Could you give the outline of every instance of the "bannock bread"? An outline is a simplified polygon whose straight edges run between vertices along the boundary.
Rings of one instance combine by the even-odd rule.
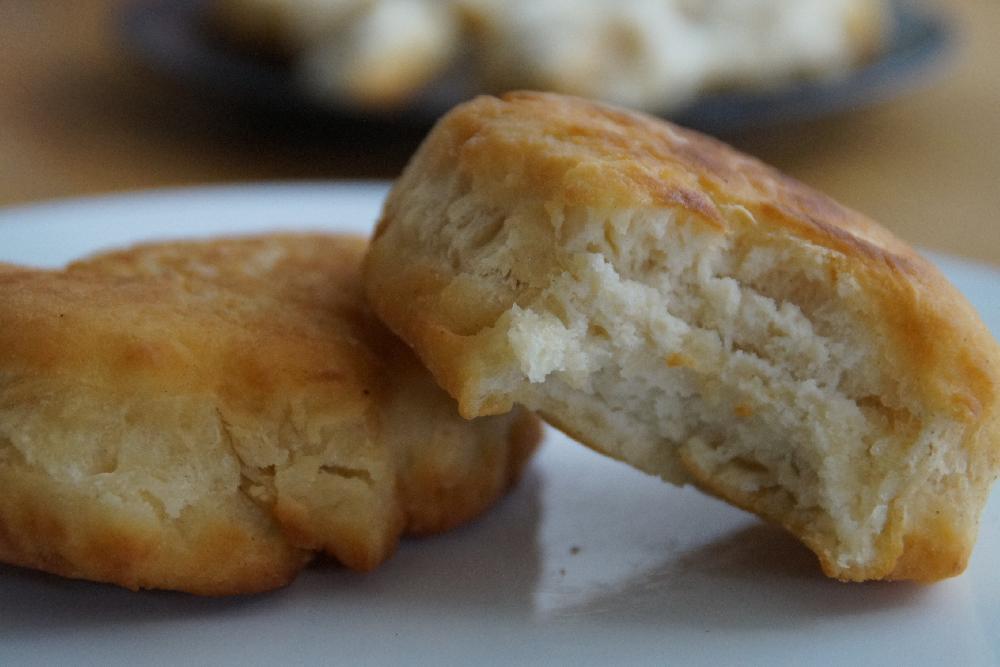
[[[638,114],[552,94],[512,93],[501,99],[482,97],[454,109],[433,130],[391,192],[365,264],[366,290],[373,308],[420,356],[468,417],[503,414],[517,404],[539,410],[548,420],[599,451],[678,484],[688,482],[785,527],[816,553],[826,574],[844,580],[891,579],[935,580],[961,573],[974,543],[979,516],[998,471],[998,346],[967,301],[923,257],[871,220],[708,137]]]
[[[369,571],[392,552],[401,533],[424,534],[448,529],[479,514],[509,486],[532,451],[539,436],[536,420],[524,410],[466,422],[408,349],[376,322],[363,303],[359,271],[364,239],[305,234],[144,246],[91,258],[58,272],[0,267],[0,562],[135,588],[163,588],[215,595],[261,591],[286,584],[317,551],[329,554],[350,568]]]

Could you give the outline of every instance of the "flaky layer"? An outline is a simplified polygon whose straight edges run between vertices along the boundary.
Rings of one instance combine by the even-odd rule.
[[[456,109],[438,124],[394,188],[366,261],[366,290],[377,313],[417,351],[468,417],[502,413],[516,403],[527,405],[591,446],[672,481],[689,482],[787,527],[817,553],[827,574],[845,579],[902,578],[932,580],[961,572],[974,542],[978,517],[998,468],[998,347],[971,308],[933,266],[879,225],[714,140],[641,115],[554,95],[515,93],[502,99],[480,98]]]
[[[364,243],[361,239],[313,235],[267,237],[146,246],[91,258],[60,272],[0,272],[0,480],[0,557],[7,562],[137,588],[171,588],[212,595],[263,590],[287,583],[316,551],[326,552],[355,570],[375,567],[391,553],[402,531],[421,534],[447,529],[484,511],[515,478],[538,440],[537,425],[526,412],[467,422],[410,353],[369,315],[361,294],[358,267]]]

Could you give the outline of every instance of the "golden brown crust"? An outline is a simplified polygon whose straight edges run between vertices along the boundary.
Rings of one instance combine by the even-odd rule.
[[[135,590],[143,588],[168,588],[204,595],[222,595],[270,590],[288,584],[312,556],[311,552],[295,548],[272,527],[264,529],[242,522],[220,521],[218,516],[207,516],[195,533],[181,536],[164,530],[158,522],[123,509],[119,510],[81,501],[79,491],[37,472],[13,471],[4,466],[0,473],[4,501],[0,505],[0,561],[64,576],[113,583]]]
[[[0,263],[0,273],[15,272],[19,272],[31,270],[29,268],[17,265],[1,262]]]
[[[481,97],[458,107],[440,120],[430,140],[421,147],[407,171],[428,179],[453,170],[482,187],[500,187],[549,204],[607,208],[655,205],[679,209],[723,234],[727,230],[720,208],[744,207],[767,233],[792,235],[842,257],[840,270],[853,274],[882,301],[904,365],[912,368],[928,386],[937,387],[942,400],[956,400],[956,409],[974,410],[997,401],[996,357],[968,352],[992,344],[992,338],[967,302],[931,264],[885,228],[770,167],[714,139],[654,118],[575,98],[544,93],[518,92],[499,98]],[[376,244],[368,259],[368,297],[392,328],[418,350],[441,384],[460,401],[464,416],[472,416],[461,393],[469,368],[476,363],[464,350],[462,335],[438,320],[443,306],[432,298],[443,283],[431,267],[408,265],[400,250]],[[396,196],[391,196],[374,238],[378,239],[393,220]]]
[[[509,391],[491,391],[506,369],[518,374],[516,359],[503,356],[507,332],[497,330],[498,318],[515,304],[522,287],[507,275],[456,270],[446,244],[422,238],[410,212],[443,192],[457,192],[485,208],[493,208],[517,224],[518,233],[531,234],[533,225],[548,225],[540,243],[517,246],[538,254],[515,265],[520,272],[555,264],[547,245],[559,243],[558,215],[571,210],[596,220],[619,210],[664,209],[705,235],[740,236],[760,245],[782,243],[822,257],[831,284],[851,284],[863,302],[867,326],[878,341],[879,364],[898,380],[895,401],[927,424],[940,417],[960,429],[955,456],[968,462],[967,472],[943,476],[940,488],[912,496],[890,513],[877,545],[878,557],[862,567],[833,562],[817,548],[826,572],[846,579],[903,578],[927,581],[961,572],[974,540],[978,513],[1000,465],[1000,349],[969,304],[937,269],[884,227],[754,159],[715,140],[650,117],[556,94],[517,92],[500,98],[482,97],[457,107],[439,122],[390,194],[365,264],[368,301],[389,326],[415,349],[439,382],[456,398],[465,417],[503,413],[519,398]],[[784,517],[774,498],[725,489],[690,461],[686,471],[706,490],[781,524]],[[810,526],[785,525],[810,544]],[[598,434],[582,433],[584,441],[606,452]],[[481,281],[465,295],[459,280]],[[930,499],[935,493],[955,495],[948,500]],[[564,422],[569,432],[587,430]],[[467,210],[467,200],[452,203]]]
[[[960,532],[944,518],[918,522],[916,531],[911,528],[907,533],[901,513],[893,511],[880,539],[879,558],[862,566],[844,568],[827,555],[821,528],[801,519],[795,520],[782,506],[785,499],[778,497],[775,489],[753,492],[738,492],[721,484],[692,460],[686,458],[684,462],[697,487],[709,494],[785,528],[816,553],[823,571],[827,576],[844,581],[863,581],[876,579],[895,580],[907,580],[929,583],[960,574],[965,570],[975,540]]]
[[[409,351],[372,317],[363,301],[358,273],[365,239],[322,235],[292,235],[144,246],[89,258],[61,272],[0,270],[0,550],[4,562],[136,588],[167,588],[212,595],[255,592],[283,585],[319,550],[357,570],[373,569],[393,551],[401,532],[420,534],[444,530],[476,516],[495,501],[519,473],[538,438],[524,435],[525,413],[466,423]]]
[[[408,534],[431,534],[445,531],[475,517],[496,501],[517,478],[542,436],[538,420],[524,409],[501,421],[467,425],[455,417],[453,403],[440,391],[411,350],[388,332],[369,312],[364,302],[358,264],[367,242],[359,237],[312,235],[235,239],[214,244],[196,243],[163,244],[102,254],[96,260],[100,273],[130,276],[142,272],[153,278],[165,274],[190,275],[210,266],[213,285],[239,291],[267,292],[282,301],[322,307],[337,323],[351,323],[350,338],[363,342],[362,351],[353,346],[348,354],[359,354],[363,359],[350,358],[379,376],[373,383],[382,386],[383,417],[396,439],[413,449],[414,432],[424,437],[415,453],[400,454],[400,459],[411,464],[400,469],[399,482],[403,508],[399,518]],[[247,257],[257,255],[271,266],[266,272],[248,263]],[[93,266],[85,260],[69,266],[70,273],[84,273]],[[349,379],[339,371],[324,371],[326,378],[343,383]],[[412,413],[423,423],[405,422],[406,428],[395,424]],[[285,507],[289,520],[297,515],[297,507]],[[451,469],[441,469],[439,458],[451,462]],[[467,467],[460,470],[455,460],[462,461]],[[359,567],[369,570],[376,562]],[[304,360],[312,368],[316,368],[314,361]]]

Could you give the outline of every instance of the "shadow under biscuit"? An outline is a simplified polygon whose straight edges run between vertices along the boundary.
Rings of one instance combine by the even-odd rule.
[[[523,477],[512,491],[485,514],[468,524],[439,535],[404,539],[397,553],[376,572],[360,576],[335,565],[314,567],[302,574],[303,581],[292,585],[293,593],[298,594],[301,589],[324,590],[324,595],[337,596],[345,592],[378,591],[386,611],[429,614],[440,614],[443,619],[453,615],[480,614],[485,608],[493,615],[518,618],[531,616],[540,563],[537,536],[542,514],[541,491],[544,479],[530,464]]]
[[[658,566],[641,573],[604,594],[590,598],[578,605],[560,610],[558,615],[564,617],[599,617],[605,622],[628,624],[643,623],[666,627],[679,625],[702,629],[737,630],[761,630],[774,627],[791,628],[850,615],[872,615],[919,604],[931,589],[908,582],[841,583],[824,577],[813,554],[779,527],[754,523],[700,547],[670,555]]]

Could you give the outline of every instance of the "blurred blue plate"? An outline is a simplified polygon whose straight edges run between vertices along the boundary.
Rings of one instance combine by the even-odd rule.
[[[212,31],[206,19],[211,0],[139,0],[126,5],[121,15],[120,28],[126,49],[147,67],[213,97],[257,112],[323,122],[361,122],[426,127],[456,103],[477,93],[468,74],[452,71],[426,88],[401,109],[375,111],[313,98],[300,88],[283,64],[234,47]],[[929,79],[949,52],[954,38],[948,22],[940,15],[902,1],[895,4],[894,27],[885,50],[879,56],[844,77],[829,80],[802,82],[765,92],[731,92],[706,95],[686,107],[663,115],[684,125],[717,134],[731,134],[747,128],[815,118],[874,104],[895,96]]]

